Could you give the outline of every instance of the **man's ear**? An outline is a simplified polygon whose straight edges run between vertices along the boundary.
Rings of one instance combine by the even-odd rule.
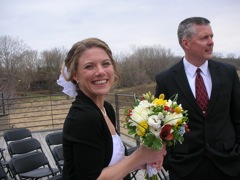
[[[184,38],[183,40],[182,38],[182,45],[184,49],[189,49],[189,43],[190,43],[188,39]]]

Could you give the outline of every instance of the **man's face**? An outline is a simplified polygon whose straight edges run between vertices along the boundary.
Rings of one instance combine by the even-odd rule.
[[[190,39],[186,39],[186,37],[183,41],[184,45],[186,54],[186,58],[191,61],[205,62],[207,60],[212,58],[213,52],[213,44],[214,46],[213,37],[213,33],[210,25],[194,25],[195,31],[195,32]]]

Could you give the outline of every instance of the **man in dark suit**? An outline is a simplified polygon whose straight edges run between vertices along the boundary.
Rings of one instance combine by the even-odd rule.
[[[178,31],[179,42],[185,53],[185,55],[182,60],[167,70],[156,75],[156,83],[157,83],[155,95],[157,98],[162,92],[167,99],[178,93],[178,103],[182,104],[183,109],[188,110],[189,118],[189,127],[190,131],[183,136],[185,140],[183,144],[178,144],[173,147],[168,149],[168,152],[164,162],[164,167],[169,170],[170,178],[172,180],[240,180],[240,84],[238,75],[234,66],[211,60],[214,42],[213,41],[213,33],[210,25],[210,21],[201,17],[192,17],[186,19],[179,24]],[[200,67],[200,75],[204,82],[203,89],[206,95],[204,107],[201,106],[196,99],[198,99],[198,88],[194,86],[197,82],[195,79],[197,75],[196,70]]]

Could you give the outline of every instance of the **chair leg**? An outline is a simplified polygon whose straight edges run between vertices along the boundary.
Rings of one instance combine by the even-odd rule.
[[[158,177],[161,179],[159,180],[169,180],[169,179],[165,172],[163,172],[165,171],[161,169],[161,175],[159,171],[158,173]]]
[[[137,170],[131,173],[131,179],[137,180],[136,177],[137,172],[138,174],[138,170]]]

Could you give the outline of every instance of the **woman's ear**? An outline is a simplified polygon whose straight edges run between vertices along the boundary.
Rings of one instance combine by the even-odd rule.
[[[77,73],[74,73],[73,75],[73,79],[78,83],[78,80]]]

